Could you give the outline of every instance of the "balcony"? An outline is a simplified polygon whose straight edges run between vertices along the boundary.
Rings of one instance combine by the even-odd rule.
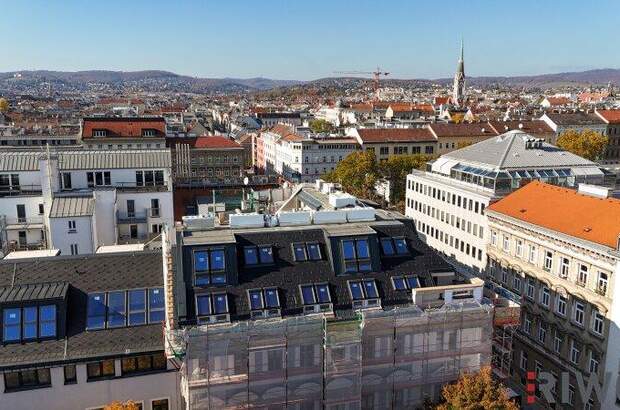
[[[117,224],[134,224],[147,223],[147,211],[135,212],[125,212],[117,210]]]
[[[2,185],[0,188],[0,196],[36,196],[41,195],[42,191],[41,185],[16,185],[10,186]]]
[[[118,245],[127,244],[140,244],[148,242],[156,238],[161,234],[155,233],[152,233],[144,235],[139,235],[135,237],[131,237],[130,235],[119,235],[118,240]]]
[[[114,183],[114,188],[127,192],[164,192],[169,191],[169,187],[165,182],[158,184],[152,183],[146,184],[139,186],[134,182],[118,182]]]
[[[438,308],[446,304],[456,303],[460,302],[471,301],[481,302],[483,294],[484,280],[477,278],[473,278],[470,280],[460,281],[456,280],[451,284],[440,286],[435,286],[416,288],[412,289],[412,295],[413,303],[419,307],[424,309],[429,308]]]
[[[9,218],[5,218],[5,226],[7,230],[13,230],[36,229],[42,229],[44,226],[43,216],[38,216],[36,217],[21,217],[15,218],[13,217]]]

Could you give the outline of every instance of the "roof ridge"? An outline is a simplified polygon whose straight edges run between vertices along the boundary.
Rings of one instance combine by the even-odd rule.
[[[506,134],[510,133],[510,137],[511,137],[509,142],[498,164],[498,168],[503,168],[504,164],[516,137],[519,133],[512,133],[511,134],[509,130]]]

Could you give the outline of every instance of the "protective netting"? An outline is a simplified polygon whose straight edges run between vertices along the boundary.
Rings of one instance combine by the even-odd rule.
[[[474,371],[490,363],[492,334],[492,306],[475,302],[452,303],[436,310],[421,310],[415,307],[401,308],[386,311],[379,309],[362,311],[346,320],[320,315],[258,320],[231,324],[205,325],[187,330],[185,336],[185,352],[182,369],[182,389],[189,409],[281,408],[308,409],[389,409],[421,406],[426,398],[437,399],[443,385],[456,379],[461,372]]]

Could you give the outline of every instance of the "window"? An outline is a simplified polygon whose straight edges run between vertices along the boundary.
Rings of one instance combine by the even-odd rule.
[[[212,284],[226,284],[224,249],[209,249],[207,250],[194,251],[193,255],[195,278],[195,285],[200,286]]]
[[[546,271],[551,272],[553,259],[553,255],[551,251],[545,251],[545,256],[543,269]]]
[[[588,274],[588,268],[586,265],[580,264],[579,269],[578,277],[577,280],[577,284],[581,286],[586,286],[587,282]]]
[[[392,277],[393,286],[395,290],[408,290],[418,288],[420,287],[419,279],[415,276],[406,276],[404,277]]]
[[[544,344],[546,339],[547,329],[547,328],[546,324],[542,323],[539,323],[538,339],[539,343]]]
[[[571,340],[570,357],[570,361],[575,364],[579,364],[580,356],[581,350],[580,352],[580,347],[577,341],[573,340]]]
[[[513,287],[517,292],[521,292],[521,279],[519,276],[515,275],[513,278]]]
[[[122,375],[141,374],[147,372],[166,370],[167,368],[167,361],[163,352],[154,354],[130,357],[121,359],[121,369]]]
[[[11,342],[23,340],[41,339],[55,337],[57,333],[56,320],[56,305],[45,305],[43,306],[30,306],[19,308],[9,308],[3,309],[3,342]]]
[[[526,313],[524,316],[523,327],[523,329],[524,333],[529,334],[527,335],[531,334],[531,328],[532,322],[529,316],[528,317]]]
[[[87,183],[88,187],[103,186],[111,186],[111,173],[108,171],[98,171],[96,172],[87,172]]]
[[[68,224],[69,233],[75,233],[76,231],[76,221],[74,220],[70,220],[69,219]]]
[[[537,256],[537,247],[533,245],[530,244],[529,247],[529,254],[528,259],[530,263],[535,264],[536,264]]]
[[[523,244],[522,240],[518,239],[516,241],[516,254],[518,257],[522,257],[523,255]]]
[[[75,255],[79,254],[78,249],[78,244],[72,244],[71,243],[70,248],[71,255]]]
[[[550,297],[550,291],[548,287],[544,286],[543,286],[541,290],[541,293],[540,302],[543,306],[548,307],[549,307]]]
[[[152,137],[156,135],[156,131],[152,129],[144,129],[142,133],[144,137]]]
[[[378,298],[377,288],[374,280],[364,280],[362,281],[349,281],[349,288],[351,297],[354,301],[361,300],[370,299],[374,299]]]
[[[531,299],[534,299],[535,288],[533,279],[528,279],[527,281],[527,285],[526,296]]]
[[[163,288],[153,288],[148,290],[149,317],[149,323],[162,322],[164,319],[165,302],[164,301],[164,293]]]
[[[578,301],[575,301],[574,308],[573,320],[578,324],[583,326],[584,319],[584,315],[585,307],[583,303]]]
[[[569,273],[570,265],[570,260],[567,258],[562,257],[561,259],[560,257],[560,269],[559,276],[562,278],[567,278]]]
[[[409,252],[405,238],[399,237],[401,238],[392,237],[394,238],[385,237],[381,239],[381,246],[383,254],[387,256],[401,255],[405,255],[409,253]]]
[[[65,365],[64,368],[64,383],[67,384],[72,384],[77,383],[76,366],[77,365]]]
[[[590,373],[598,373],[599,366],[600,362],[600,358],[598,354],[594,351],[590,351],[589,370]]]
[[[29,370],[25,370],[14,372],[8,372],[4,374],[5,387],[6,391],[21,390],[32,388],[47,387],[51,386],[51,377],[49,368],[40,368],[42,369]]]
[[[88,381],[104,378],[109,378],[115,376],[115,359],[110,359],[108,360],[103,360],[103,361],[87,363],[87,377]]]
[[[556,312],[561,315],[564,316],[566,315],[566,311],[567,301],[566,297],[565,297],[561,295],[557,295],[557,301]]]
[[[104,130],[96,129],[98,130],[93,130],[93,136],[96,137],[105,137],[108,131]]]
[[[593,332],[599,335],[602,335],[604,330],[604,316],[599,313],[598,310],[593,310],[592,313],[592,328]]]
[[[134,290],[128,290],[128,322],[129,326],[141,325],[146,323],[146,289],[136,289]]]
[[[122,327],[126,326],[125,292],[123,291],[108,292],[108,306],[107,327],[110,328],[118,327]]]
[[[40,215],[43,215],[44,213],[44,204],[38,204],[38,211]]]
[[[105,326],[106,312],[106,308],[105,293],[94,293],[88,295],[87,320],[87,329],[103,329]]]
[[[493,246],[497,246],[497,232],[495,231],[491,231],[491,243]]]
[[[608,284],[608,276],[607,274],[603,272],[599,272],[598,274],[598,278],[596,292],[604,296],[605,295],[606,295]]]
[[[164,174],[163,170],[151,170],[149,171],[136,171],[136,186],[164,186]]]
[[[214,294],[201,294],[196,297],[196,304],[197,316],[205,316],[225,314],[229,313],[228,307],[227,298],[225,293],[216,293]]]
[[[554,347],[554,351],[559,354],[561,353],[562,343],[563,340],[561,335],[559,334],[557,330],[556,330],[554,338],[554,344],[553,342]]]
[[[311,242],[307,243],[293,243],[293,250],[294,256],[296,261],[307,261],[309,260],[314,261],[322,259],[319,244],[315,242]]]
[[[527,361],[528,359],[527,354],[525,351],[521,351],[520,360],[520,366],[521,370],[527,370]]]
[[[61,177],[62,189],[68,190],[72,189],[72,186],[71,173],[67,172],[63,172],[62,174],[61,172]]]
[[[276,288],[267,288],[265,289],[259,289],[249,290],[248,294],[251,310],[257,310],[279,308],[280,306],[279,300],[278,293]]]
[[[510,248],[510,241],[508,236],[503,235],[503,240],[502,247],[505,252],[509,252]]]
[[[160,399],[152,400],[151,403],[151,409],[154,410],[169,410],[169,402],[167,398],[165,399]]]
[[[244,247],[244,256],[246,265],[255,265],[270,264],[274,262],[273,256],[272,245],[261,245],[259,246],[248,246]]]
[[[351,239],[341,241],[344,260],[345,271],[346,273],[355,272],[364,272],[371,271],[372,269],[368,244],[367,239],[358,239],[356,240]]]
[[[327,284],[309,284],[305,285],[301,285],[300,288],[302,299],[303,305],[312,305],[316,304],[331,303],[331,297],[329,292],[329,288]]]

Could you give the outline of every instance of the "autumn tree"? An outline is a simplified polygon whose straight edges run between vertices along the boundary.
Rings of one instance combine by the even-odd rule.
[[[9,107],[9,102],[4,98],[0,98],[0,112],[4,113],[4,112],[8,111]]]
[[[462,123],[463,123],[465,119],[465,115],[461,113],[454,113],[456,114],[452,114],[450,118],[452,122],[457,124]]]
[[[139,410],[140,406],[135,402],[134,402],[130,400],[129,401],[123,402],[115,401],[103,407],[104,410]]]
[[[334,129],[333,125],[329,122],[325,120],[321,119],[317,119],[310,121],[309,125],[311,130],[316,133],[328,133],[333,131]]]
[[[434,157],[429,155],[419,154],[413,154],[411,155],[398,155],[390,156],[387,161],[382,162],[379,166],[379,173],[380,177],[390,181],[391,187],[391,202],[397,204],[404,199],[405,195],[406,177],[414,169],[423,169],[426,163]]]
[[[436,410],[518,410],[518,405],[509,399],[506,389],[502,384],[493,379],[491,367],[484,367],[477,373],[465,373],[455,383],[444,386],[442,390],[442,396],[443,402],[436,407]]]
[[[331,182],[340,183],[345,191],[353,195],[364,198],[370,199],[375,196],[374,191],[375,184],[379,177],[378,167],[376,163],[374,153],[367,151],[358,151],[350,154],[337,164],[334,170],[322,176],[325,181]]]
[[[557,140],[557,146],[565,150],[592,161],[594,161],[600,158],[604,152],[609,141],[609,138],[596,131],[589,129],[584,130],[580,132],[576,130],[570,129],[562,133]]]

